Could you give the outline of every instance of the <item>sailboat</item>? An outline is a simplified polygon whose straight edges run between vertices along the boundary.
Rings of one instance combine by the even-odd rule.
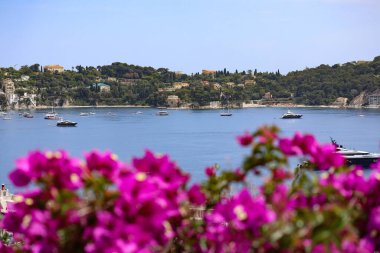
[[[59,114],[54,111],[54,107],[52,105],[52,111],[45,114],[44,120],[45,119],[50,120],[57,120],[59,119],[58,115]]]
[[[220,113],[220,116],[232,116],[232,114],[229,109],[229,104],[228,97],[226,96],[221,92],[220,98],[223,99],[221,98],[225,97],[227,101],[226,106],[223,112]]]

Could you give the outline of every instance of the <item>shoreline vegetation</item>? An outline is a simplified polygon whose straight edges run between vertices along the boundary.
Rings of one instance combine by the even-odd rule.
[[[85,108],[89,108],[93,109],[102,108],[154,108],[158,109],[177,110],[217,110],[224,109],[224,107],[215,107],[205,106],[197,108],[187,107],[186,106],[180,107],[156,107],[140,105],[106,105],[90,106],[70,105],[66,105],[68,106],[54,107],[57,109],[64,109]],[[238,107],[231,107],[231,109],[238,109],[261,108],[317,108],[321,108],[342,109],[380,109],[380,106],[376,107],[366,107],[344,106],[346,107],[331,105],[248,105],[250,106]],[[36,106],[34,109],[40,110],[45,109],[50,109],[53,107],[49,106],[42,105],[40,106]],[[24,109],[18,109],[21,110],[26,110]]]
[[[107,65],[94,67],[90,66],[80,66],[72,67],[70,71],[59,65],[52,65],[42,66],[38,64],[21,66],[18,70],[12,67],[0,68],[0,109],[10,108],[15,109],[62,107],[66,108],[83,106],[94,107],[170,107],[182,109],[191,109],[248,108],[269,106],[276,107],[300,107],[365,108],[369,107],[380,108],[380,56],[376,56],[372,61],[354,61],[341,64],[328,65],[324,64],[314,68],[307,68],[301,71],[293,71],[286,74],[281,74],[280,70],[273,72],[261,72],[255,69],[229,71],[225,68],[221,70],[203,70],[199,73],[186,74],[181,71],[172,71],[166,68],[143,67],[125,63],[117,62]]]

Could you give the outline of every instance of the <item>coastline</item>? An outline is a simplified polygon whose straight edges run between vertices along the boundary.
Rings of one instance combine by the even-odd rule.
[[[204,106],[197,108],[192,108],[188,106],[178,107],[173,107],[161,108],[149,106],[139,105],[107,105],[89,106],[71,105],[66,106],[56,107],[54,108],[61,109],[89,108],[95,109],[98,108],[154,108],[158,109],[177,110],[219,110],[225,107],[216,107]],[[261,108],[289,108],[287,109],[296,108],[320,108],[341,109],[380,109],[380,107],[369,107],[347,106],[341,107],[343,106],[327,105],[309,105],[295,104],[289,105],[280,104],[276,105],[245,105],[242,107],[233,107],[230,109],[238,109]],[[42,110],[43,109],[51,109],[51,106],[40,105],[30,109]],[[18,110],[29,110],[26,108],[19,108]]]

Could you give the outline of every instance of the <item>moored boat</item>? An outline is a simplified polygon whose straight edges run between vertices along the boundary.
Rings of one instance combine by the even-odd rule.
[[[58,115],[59,114],[54,111],[54,107],[52,107],[52,111],[49,112],[45,114],[44,119],[51,120],[57,120],[59,119]]]
[[[58,121],[57,122],[57,126],[60,127],[75,127],[77,124],[77,122],[74,122],[69,120],[65,120],[62,118]]]
[[[220,116],[232,116],[232,112],[231,114],[228,110],[227,112],[222,112],[221,111]]]
[[[82,112],[78,115],[81,116],[88,116],[91,114],[87,112]]]
[[[302,117],[304,115],[300,114],[297,114],[289,110],[280,118],[285,119],[298,119]]]
[[[159,111],[155,114],[158,116],[167,116],[170,114],[166,111]]]
[[[346,160],[347,165],[359,165],[363,167],[364,168],[369,168],[371,164],[375,163],[379,158],[380,160],[380,154],[376,153],[372,153],[365,151],[356,150],[344,148],[343,146],[338,144],[335,140],[331,139],[331,140],[333,144],[336,148],[336,152],[342,155]]]
[[[25,112],[24,114],[23,112],[23,117],[28,118],[33,118],[34,117],[31,113],[27,112]]]

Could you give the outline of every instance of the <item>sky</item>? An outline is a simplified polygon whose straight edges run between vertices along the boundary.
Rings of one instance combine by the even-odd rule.
[[[219,70],[226,68],[232,71],[254,69],[261,71],[280,71],[284,73],[325,64],[343,63],[356,60],[371,60],[380,54],[380,0],[102,0],[0,0],[0,67],[17,67],[38,63],[42,65],[59,64],[69,69],[76,65],[89,66],[97,66],[120,62],[144,66],[163,67],[187,73],[199,72],[203,69]]]

